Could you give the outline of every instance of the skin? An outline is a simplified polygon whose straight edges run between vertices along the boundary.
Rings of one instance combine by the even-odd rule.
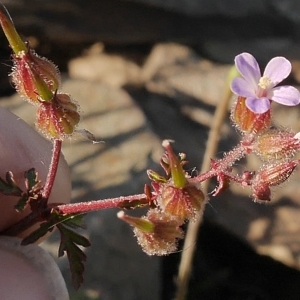
[[[50,163],[52,150],[52,144],[30,127],[22,120],[5,109],[0,108],[0,177],[4,179],[7,171],[12,171],[17,182],[20,187],[25,189],[24,182],[24,172],[33,167],[38,171],[39,177],[44,183],[47,176],[48,168]],[[54,185],[49,199],[49,203],[69,203],[71,198],[71,185],[69,169],[67,164],[62,155],[61,157]],[[15,212],[14,206],[19,199],[16,197],[0,194],[0,232],[22,219],[25,215],[29,213],[29,209],[21,213]],[[22,237],[32,231],[33,227],[30,230],[20,235]]]
[[[52,149],[52,144],[27,125],[24,121],[3,108],[0,108],[0,177],[4,179],[6,171],[12,171],[17,182],[20,187],[24,189],[24,172],[33,167],[38,171],[40,179],[44,182],[46,178],[51,157]],[[0,237],[0,299],[25,299],[25,294],[27,299],[38,300],[49,299],[55,289],[49,287],[49,282],[57,283],[57,272],[52,275],[51,265],[48,261],[41,271],[41,253],[37,252],[37,255],[31,255],[24,260],[22,252],[29,246],[19,246],[19,242],[8,246],[3,246],[3,241],[6,237]],[[71,198],[71,185],[69,169],[67,164],[62,155],[54,184],[49,200],[50,203],[69,203]],[[0,232],[17,222],[29,213],[29,209],[21,213],[17,213],[13,208],[19,198],[10,196],[6,196],[0,193]],[[53,299],[68,299],[65,287],[63,287],[62,297],[56,295]],[[24,237],[34,230],[38,224],[19,235],[19,237]],[[43,252],[41,248],[35,245],[29,245],[37,248]],[[49,274],[49,277],[43,277],[42,274]],[[61,284],[64,285],[62,279],[60,279]],[[35,288],[38,284],[39,288]],[[47,260],[42,259],[42,262]]]
[[[68,300],[69,298],[67,289],[65,283],[58,267],[52,257],[40,247],[34,244],[29,245],[24,247],[20,245],[21,238],[0,236],[0,299],[11,300],[54,300]]]

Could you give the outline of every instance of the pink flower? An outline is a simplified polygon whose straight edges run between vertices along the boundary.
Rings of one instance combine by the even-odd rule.
[[[281,86],[277,87],[278,83],[287,78],[291,71],[291,64],[285,57],[275,57],[269,61],[262,76],[256,59],[250,53],[243,53],[235,56],[235,65],[242,77],[234,78],[231,84],[231,89],[233,93],[246,98],[246,106],[255,113],[261,114],[264,113],[270,109],[270,99],[278,103],[289,106],[294,106],[300,104],[300,94],[298,90],[291,86]]]

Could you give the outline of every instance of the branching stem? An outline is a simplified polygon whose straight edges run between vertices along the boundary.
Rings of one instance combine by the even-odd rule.
[[[95,200],[84,202],[67,204],[59,205],[55,207],[60,213],[65,214],[85,213],[104,209],[113,208],[120,208],[124,207],[124,203],[126,202],[141,201],[145,200],[146,202],[146,195],[144,194],[137,194],[139,195],[123,196],[115,198],[111,198],[102,200]]]

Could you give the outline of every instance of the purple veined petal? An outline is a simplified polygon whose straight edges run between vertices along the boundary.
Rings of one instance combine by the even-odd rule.
[[[245,102],[247,107],[253,112],[259,114],[260,114],[264,113],[270,109],[270,100],[267,98],[262,98],[248,97]]]
[[[245,79],[240,77],[237,77],[233,79],[231,83],[231,89],[233,93],[239,96],[248,97],[255,97],[255,88],[254,90]]]
[[[286,58],[282,57],[276,57],[272,59],[271,59],[267,65],[264,72],[263,76],[267,76],[272,82],[272,85],[269,87],[273,87],[289,76],[289,75],[291,71],[291,64]]]
[[[291,86],[280,86],[273,88],[270,92],[270,99],[278,103],[289,106],[294,106],[299,104],[300,102],[300,92],[295,88]]]
[[[258,84],[261,74],[259,66],[256,60],[251,54],[247,53],[243,53],[238,55],[235,57],[235,65],[239,72],[242,76],[250,85],[253,90],[255,90]]]

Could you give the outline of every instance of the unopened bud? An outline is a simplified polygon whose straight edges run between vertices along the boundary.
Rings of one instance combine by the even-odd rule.
[[[63,139],[72,134],[80,120],[80,115],[78,111],[78,105],[71,101],[70,96],[67,94],[60,93],[55,95],[51,102],[41,102],[38,108],[37,113],[37,117],[36,124],[37,128],[41,130],[47,137],[57,139]]]
[[[177,244],[178,240],[183,238],[183,232],[180,227],[182,224],[179,219],[175,217],[162,212],[157,209],[150,209],[147,214],[147,215],[141,218],[133,217],[124,214],[124,212],[122,211],[118,213],[118,217],[124,221],[128,223],[134,227],[134,232],[144,252],[145,252],[149,255],[160,255],[158,256],[166,255],[177,250]]]
[[[253,178],[252,185],[253,195],[256,200],[261,200],[270,201],[270,190],[269,188],[273,186],[277,186],[285,182],[291,175],[296,167],[299,163],[298,159],[297,161],[286,161],[279,163],[275,164],[270,164],[263,167]]]
[[[255,176],[254,180],[266,183],[269,186],[276,186],[281,184],[287,180],[290,176],[296,167],[299,163],[299,161],[286,161],[279,163],[275,164],[271,164],[263,167]]]
[[[258,137],[255,144],[253,149],[262,159],[267,160],[272,160],[277,159],[275,160],[285,159],[293,157],[296,151],[300,149],[300,140],[294,137],[294,134],[286,131],[271,130]]]
[[[232,110],[231,114],[231,118],[236,127],[244,134],[255,134],[262,133],[270,127],[271,121],[271,114],[269,110],[262,114],[258,114],[253,112],[246,106],[245,102],[246,98],[239,96]]]

